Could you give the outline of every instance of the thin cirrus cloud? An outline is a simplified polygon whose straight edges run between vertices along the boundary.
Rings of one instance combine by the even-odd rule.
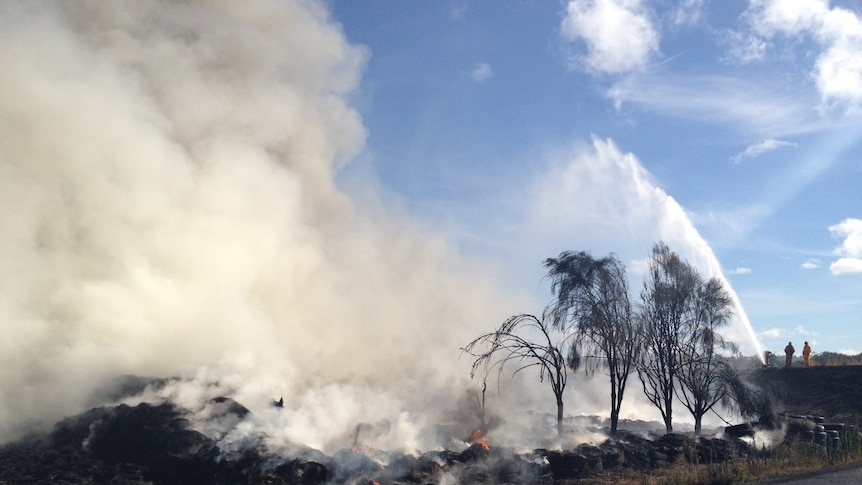
[[[746,64],[755,62],[763,59],[766,54],[767,42],[761,38],[748,32],[742,32],[734,30],[728,30],[719,34],[719,42],[724,48],[726,52],[722,59],[725,62],[733,64]]]
[[[750,274],[752,273],[752,269],[748,267],[737,267],[736,269],[728,271],[729,274],[734,275],[743,275]]]
[[[575,43],[581,41],[586,45],[586,55],[575,56],[577,61],[582,61],[587,70],[610,74],[618,74],[642,69],[659,50],[660,35],[654,26],[645,7],[640,0],[571,0],[568,4],[562,24],[562,35],[565,40]]]
[[[785,36],[793,43],[798,43],[799,38],[806,35],[823,49],[818,53],[811,72],[821,97],[821,103],[827,107],[843,105],[852,110],[858,107],[862,99],[862,36],[862,20],[852,11],[836,6],[830,6],[828,1],[820,0],[791,1],[763,0],[754,0],[744,16],[756,36],[768,43],[780,40],[780,36]]]
[[[691,211],[690,214],[696,224],[708,234],[708,239],[722,246],[732,246],[738,244],[746,239],[752,230],[760,226],[765,218],[769,217],[774,211],[774,205],[765,203],[757,203],[728,210],[710,210],[701,212]]]
[[[755,158],[770,152],[786,147],[796,146],[797,144],[792,142],[768,138],[749,146],[742,152],[731,158],[731,160],[734,164],[738,164],[746,159]]]
[[[757,337],[771,339],[775,339],[783,337],[786,338],[808,338],[808,336],[814,336],[819,335],[815,332],[809,331],[803,325],[798,325],[791,329],[781,328],[775,327],[759,332]]]
[[[823,129],[823,120],[811,120],[810,109],[816,98],[807,99],[796,93],[784,93],[765,86],[763,82],[719,75],[705,76],[683,76],[652,72],[633,76],[625,76],[608,89],[606,96],[611,99],[618,110],[628,103],[673,117],[714,124],[728,124],[736,127],[748,136],[760,136],[767,138],[815,132]]]
[[[704,0],[682,0],[671,12],[671,20],[673,24],[677,25],[696,24],[702,17],[701,13],[703,6]]]
[[[840,246],[833,251],[840,258],[830,264],[830,270],[832,274],[837,275],[848,273],[862,273],[862,219],[848,218],[838,224],[829,227],[829,230],[833,237],[844,238]]]
[[[807,260],[800,266],[804,269],[811,270],[820,268],[822,263],[819,259],[813,258]]]
[[[495,75],[491,67],[488,63],[483,62],[477,64],[473,69],[470,74],[473,81],[479,84],[486,82],[491,79]]]

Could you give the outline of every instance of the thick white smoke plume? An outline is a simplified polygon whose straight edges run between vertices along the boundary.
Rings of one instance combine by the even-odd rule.
[[[204,416],[206,400],[226,393],[254,411],[254,425],[273,439],[272,446],[299,442],[328,452],[352,444],[357,424],[365,422],[381,448],[412,450],[441,444],[432,430],[451,422],[470,422],[477,383],[469,381],[469,359],[460,358],[459,347],[516,313],[542,311],[532,300],[500,289],[523,282],[497,281],[483,263],[460,256],[449,241],[385,205],[351,199],[334,184],[338,170],[364,147],[363,122],[348,101],[360,78],[368,53],[349,44],[322,4],[309,0],[77,1],[18,1],[0,2],[0,336],[0,443],[13,440],[27,431],[100,403],[90,397],[107,382],[123,374],[184,378],[148,394],[151,399],[169,398]],[[540,201],[509,214],[540,247],[525,248],[509,238],[521,259],[541,271],[541,261],[564,250],[591,250],[596,256],[617,251],[625,261],[647,257],[650,244],[660,238],[711,273],[720,273],[714,256],[676,203],[648,180],[636,159],[619,153],[611,142],[600,141],[537,190]],[[511,382],[502,396],[488,389],[491,408],[505,397],[516,411],[553,412],[550,391],[531,375]],[[604,391],[571,380],[570,413],[606,410]],[[638,385],[633,375],[628,396],[637,399]],[[284,409],[274,410],[270,401],[284,397]],[[642,416],[632,407],[625,417]]]
[[[361,119],[345,100],[358,82],[367,53],[348,44],[322,5],[295,0],[241,2],[213,0],[184,2],[11,1],[0,6],[0,255],[0,442],[16,438],[30,426],[84,410],[92,391],[108,379],[125,374],[193,377],[232,391],[245,406],[263,408],[274,398],[285,397],[284,438],[323,447],[361,421],[411,422],[413,410],[444,409],[449,397],[440,390],[462,388],[469,363],[459,359],[459,346],[516,311],[503,304],[484,268],[458,258],[447,243],[396,214],[363,213],[333,184],[337,171],[365,142]]]

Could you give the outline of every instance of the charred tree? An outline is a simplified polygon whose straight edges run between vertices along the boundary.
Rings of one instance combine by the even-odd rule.
[[[480,429],[484,430],[486,426],[485,395],[487,387],[487,382],[483,380],[483,384],[481,394],[481,399],[478,393],[476,394],[477,408],[477,415],[480,421]]]
[[[689,334],[680,336],[680,355],[684,363],[679,369],[679,395],[682,403],[692,415],[695,421],[695,434],[701,434],[703,416],[721,402],[726,402],[734,397],[733,388],[738,377],[721,353],[738,353],[736,345],[725,340],[717,331],[726,325],[732,315],[732,300],[721,281],[713,278],[695,288],[691,302]]]
[[[587,252],[564,252],[558,257],[545,260],[555,299],[549,307],[549,314],[554,316],[553,324],[565,332],[571,332],[583,355],[597,355],[597,359],[585,359],[585,364],[590,366],[592,371],[599,367],[605,369],[609,378],[611,399],[610,434],[616,434],[622,404],[628,378],[633,371],[641,349],[640,334],[632,310],[624,265],[612,254],[603,258],[594,258]]]
[[[738,353],[737,346],[721,337],[720,330],[726,326],[733,314],[733,300],[721,281],[715,277],[705,281],[697,270],[660,242],[653,247],[648,273],[641,296],[640,317],[644,325],[645,350],[638,364],[638,373],[643,385],[645,395],[660,410],[668,433],[673,432],[672,407],[675,396],[693,416],[697,435],[702,431],[702,417],[720,403],[726,407],[734,407],[742,413],[752,413],[751,408],[757,405],[757,397],[745,392],[745,387],[738,375],[728,363],[727,356]]]
[[[549,383],[555,397],[557,409],[557,434],[562,437],[562,423],[564,407],[563,394],[566,386],[569,369],[575,370],[579,365],[580,359],[574,346],[568,344],[565,338],[556,339],[553,331],[543,315],[541,319],[531,314],[520,314],[508,318],[496,331],[480,335],[461,349],[466,353],[474,357],[471,370],[471,378],[482,368],[487,376],[496,367],[499,377],[503,374],[507,364],[517,365],[512,376],[528,368],[538,368],[540,381]]]
[[[642,383],[645,397],[659,409],[668,434],[673,432],[673,404],[679,372],[686,359],[680,352],[680,337],[689,334],[691,304],[699,278],[694,268],[684,261],[664,243],[660,242],[653,246],[648,272],[641,295],[641,305],[639,316],[643,328],[644,348],[637,365],[638,375]]]

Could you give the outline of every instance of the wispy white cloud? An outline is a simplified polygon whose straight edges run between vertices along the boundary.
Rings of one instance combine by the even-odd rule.
[[[823,130],[831,121],[811,117],[811,106],[817,103],[816,96],[805,97],[798,92],[784,92],[755,79],[747,80],[724,76],[711,76],[673,75],[657,72],[628,75],[614,84],[606,93],[619,111],[628,102],[653,111],[698,122],[736,126],[740,131],[748,136],[774,137],[795,135]]]
[[[636,275],[643,275],[647,274],[649,267],[649,258],[644,258],[642,259],[634,259],[630,261],[627,270]]]
[[[683,0],[670,11],[671,22],[676,25],[696,24],[701,19],[704,0]]]
[[[754,229],[760,226],[764,220],[772,214],[774,209],[769,205],[761,203],[723,210],[709,210],[701,212],[688,212],[697,226],[714,245],[723,246],[734,246],[745,240]]]
[[[824,105],[845,104],[852,110],[862,102],[862,21],[856,12],[839,7],[831,7],[826,0],[753,0],[744,16],[755,33],[768,41],[782,34],[793,38],[793,42],[798,42],[798,37],[807,34],[822,48],[814,64],[812,74]]]
[[[820,260],[815,258],[811,258],[804,262],[801,266],[804,269],[813,270],[811,269],[816,269],[820,268],[822,264]]]
[[[803,325],[798,325],[791,329],[775,327],[757,333],[757,337],[764,339],[776,339],[780,338],[795,339],[795,338],[806,339],[812,337],[816,337],[819,333],[807,330]]]
[[[464,4],[456,4],[451,7],[449,11],[450,18],[455,21],[464,21],[468,7]]]
[[[725,48],[726,54],[720,59],[724,62],[734,64],[748,64],[763,59],[766,53],[767,47],[767,42],[758,36],[746,32],[742,32],[734,30],[727,30],[719,34],[719,43]]]
[[[495,75],[491,67],[488,63],[482,62],[476,65],[471,72],[471,76],[473,80],[477,83],[482,83],[486,82],[491,79]]]
[[[568,4],[562,24],[562,37],[569,42],[584,41],[587,51],[583,59],[586,68],[603,73],[616,74],[642,69],[659,50],[660,35],[654,26],[647,10],[640,0],[571,0]]]
[[[798,34],[815,29],[817,25],[817,19],[822,18],[828,9],[828,2],[821,0],[751,0],[749,9],[745,14],[755,31],[762,35],[769,37],[781,32],[789,34]]]
[[[737,275],[741,275],[750,274],[752,273],[752,269],[748,267],[737,267],[736,269],[728,271],[728,274]]]
[[[731,158],[731,161],[736,164],[740,163],[743,159],[754,158],[781,148],[791,146],[796,146],[797,144],[792,142],[779,140],[773,138],[769,138],[760,141],[747,147],[744,151]]]
[[[862,219],[848,218],[838,224],[829,227],[829,230],[833,237],[844,238],[843,243],[832,252],[841,258],[830,264],[830,271],[835,275],[847,273],[862,273]]]
[[[837,353],[847,355],[859,355],[861,352],[855,349],[844,348],[837,350]]]

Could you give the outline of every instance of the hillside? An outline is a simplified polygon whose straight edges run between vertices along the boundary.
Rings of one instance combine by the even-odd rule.
[[[778,410],[793,414],[822,416],[828,420],[858,423],[862,414],[862,366],[815,366],[811,367],[771,368],[759,370],[756,377],[765,385],[773,387],[778,401]]]

